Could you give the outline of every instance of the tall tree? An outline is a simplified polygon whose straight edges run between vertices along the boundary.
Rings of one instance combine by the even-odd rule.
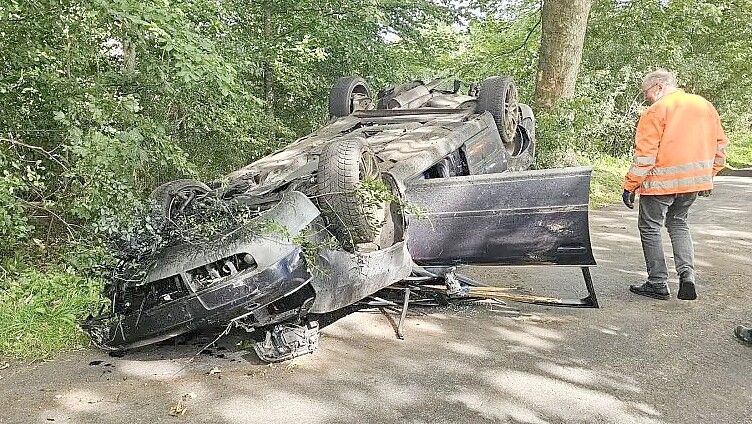
[[[538,109],[547,110],[554,106],[559,100],[573,97],[575,92],[575,83],[581,60],[588,18],[592,4],[592,0],[545,0],[542,9],[542,17],[541,42],[536,79],[535,102]]]

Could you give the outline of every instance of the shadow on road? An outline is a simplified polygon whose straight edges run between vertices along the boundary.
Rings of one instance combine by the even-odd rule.
[[[322,330],[322,346],[315,354],[277,365],[262,365],[254,355],[237,346],[247,337],[235,331],[199,356],[196,351],[213,339],[216,333],[199,334],[193,338],[132,351],[122,358],[109,358],[100,352],[88,351],[77,361],[65,363],[70,371],[79,370],[75,378],[59,376],[48,379],[50,403],[34,417],[62,422],[121,422],[119,417],[130,417],[128,422],[159,422],[170,419],[168,412],[187,392],[196,395],[183,403],[185,417],[198,422],[236,423],[285,422],[327,423],[374,422],[515,422],[535,423],[572,421],[628,423],[639,422],[661,422],[661,413],[654,405],[638,400],[645,396],[634,378],[593,364],[568,347],[567,337],[559,328],[580,317],[537,311],[531,314],[485,304],[421,308],[425,314],[411,314],[406,323],[406,341],[397,340],[390,319],[378,311],[342,314]],[[86,366],[86,359],[107,358],[103,364]],[[45,363],[36,372],[44,374]]]
[[[711,198],[698,200],[689,217],[696,246],[699,302],[659,301],[631,295],[626,288],[646,277],[634,212],[617,206],[592,212],[590,225],[598,267],[592,270],[601,310],[566,310],[519,304],[513,309],[484,304],[427,308],[409,316],[405,324],[406,340],[395,338],[394,323],[399,317],[378,312],[342,314],[323,329],[320,348],[315,354],[277,365],[263,365],[241,343],[248,335],[234,331],[203,354],[195,354],[218,334],[205,332],[194,338],[132,351],[122,358],[112,358],[100,351],[89,349],[45,363],[0,370],[0,395],[5,401],[1,423],[116,423],[203,422],[235,424],[254,423],[349,423],[353,422],[464,423],[489,422],[530,423],[587,422],[626,423],[745,422],[749,417],[749,394],[752,390],[752,349],[735,342],[731,331],[740,320],[752,318],[752,296],[748,284],[752,263],[747,253],[752,245],[752,231],[747,223],[752,221],[752,185],[745,179],[723,177]],[[584,289],[577,269],[537,268],[469,268],[470,277],[501,286],[522,286],[538,293],[570,297]],[[178,406],[184,409],[178,420],[168,414]],[[676,278],[669,281],[675,294]]]

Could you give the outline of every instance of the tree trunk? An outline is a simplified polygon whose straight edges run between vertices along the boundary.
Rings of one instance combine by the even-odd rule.
[[[545,0],[542,11],[542,29],[535,94],[535,104],[538,110],[550,110],[559,100],[574,97],[576,79],[580,65],[588,18],[592,4],[592,0]]]
[[[123,42],[123,51],[124,73],[129,76],[135,74],[136,60],[136,49],[134,44],[127,37]]]
[[[271,48],[272,42],[273,29],[272,25],[273,23],[272,19],[271,6],[267,1],[264,5],[263,26],[263,32],[265,48],[264,55],[264,61],[262,66],[263,78],[263,84],[264,98],[267,111],[273,112],[274,91],[273,89],[274,77],[274,72],[272,62],[273,49]]]

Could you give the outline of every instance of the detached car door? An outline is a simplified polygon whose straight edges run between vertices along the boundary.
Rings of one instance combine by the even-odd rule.
[[[407,203],[417,212],[408,216],[407,229],[408,249],[415,263],[424,266],[446,266],[460,264],[514,265],[595,265],[590,240],[588,218],[588,205],[591,168],[579,167],[416,180],[406,187]]]

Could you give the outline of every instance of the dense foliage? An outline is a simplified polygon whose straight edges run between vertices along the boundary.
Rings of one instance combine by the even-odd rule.
[[[623,157],[630,154],[635,123],[644,104],[639,88],[640,78],[649,71],[661,67],[677,71],[680,84],[689,91],[703,95],[717,106],[732,140],[732,151],[751,159],[746,146],[752,144],[749,105],[752,100],[752,88],[745,82],[752,73],[752,48],[747,41],[752,37],[752,2],[748,0],[697,1],[693,0],[630,0],[626,1],[600,0],[595,2],[591,13],[575,99],[562,104],[552,113],[539,116],[540,166],[571,164],[578,155]],[[490,14],[472,22],[467,42],[469,47],[456,58],[460,73],[470,79],[496,73],[514,74],[523,94],[532,94],[535,77],[537,50],[540,38],[539,1],[519,0],[504,14]]]
[[[216,2],[211,0],[147,2],[128,0],[104,1],[14,1],[0,6],[0,121],[2,181],[0,185],[0,222],[1,252],[9,254],[34,236],[46,245],[62,239],[100,238],[127,229],[141,213],[145,195],[158,183],[183,175],[214,179],[288,142],[325,121],[326,94],[335,77],[355,72],[380,85],[397,81],[430,65],[427,46],[438,38],[428,29],[451,18],[451,11],[432,2],[378,1],[304,1]],[[385,33],[401,40],[386,44]]]
[[[533,93],[540,35],[540,0],[472,0],[468,2],[425,0],[255,0],[165,0],[150,2],[131,0],[6,0],[0,4],[0,302],[0,333],[16,322],[4,315],[23,313],[30,323],[54,313],[65,322],[94,302],[90,296],[99,265],[111,258],[104,241],[138,232],[149,206],[144,201],[153,186],[182,176],[213,180],[325,123],[327,93],[336,76],[354,74],[364,76],[375,89],[412,79],[454,75],[469,83],[494,75],[513,75],[526,102]],[[636,118],[643,105],[638,86],[640,75],[659,66],[678,71],[682,85],[717,104],[732,140],[733,164],[752,161],[752,134],[749,107],[752,89],[746,82],[752,71],[752,0],[691,1],[687,0],[597,0],[591,14],[576,97],[539,118],[538,166],[590,163],[597,169],[593,195],[604,201],[615,191],[628,160]],[[75,285],[86,300],[63,307],[66,312],[36,307]],[[28,327],[15,327],[17,340],[26,340]],[[0,354],[20,352],[3,345]],[[39,289],[49,282],[51,290]]]

